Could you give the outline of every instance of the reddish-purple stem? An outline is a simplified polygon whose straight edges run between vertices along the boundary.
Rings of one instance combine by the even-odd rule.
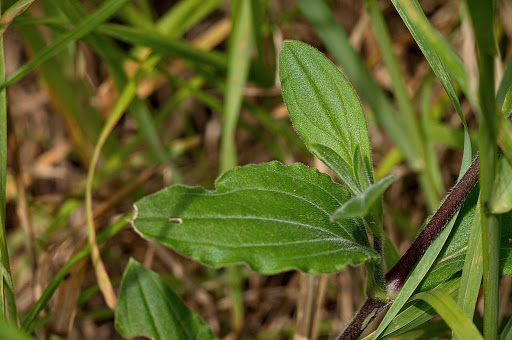
[[[402,287],[408,275],[412,270],[415,265],[430,245],[436,238],[462,203],[471,190],[477,182],[479,177],[479,161],[477,156],[474,160],[459,182],[453,188],[440,207],[435,213],[425,227],[417,237],[406,252],[389,272],[385,276],[388,289],[394,291],[399,291]]]
[[[457,183],[428,223],[406,252],[389,272],[385,276],[387,286],[389,290],[397,292],[401,289],[407,277],[423,254],[443,229],[450,219],[460,206],[471,190],[478,181],[479,177],[479,160],[477,156],[459,182]],[[370,322],[366,322],[367,318],[373,320],[377,314],[384,310],[387,305],[386,303],[373,300],[368,298],[364,304],[342,334],[338,336],[337,340],[354,340],[359,337]],[[512,122],[512,112],[507,118]]]
[[[378,301],[368,298],[363,305],[359,310],[353,319],[346,328],[337,338],[337,340],[356,339],[359,337],[366,328],[374,319],[377,315],[387,307],[387,303],[385,302]]]
[[[436,212],[406,252],[389,272],[385,276],[387,285],[389,290],[397,292],[401,289],[407,277],[414,267],[417,262],[443,229],[450,219],[454,214],[479,179],[479,161],[477,156],[461,179],[454,187]],[[373,319],[387,307],[387,303],[368,298],[364,304],[342,334],[338,336],[337,340],[354,340],[358,338]]]

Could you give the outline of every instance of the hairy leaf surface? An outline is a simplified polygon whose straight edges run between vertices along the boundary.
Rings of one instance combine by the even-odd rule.
[[[143,236],[173,248],[185,255],[209,265],[222,266],[238,263],[247,263],[253,270],[263,273],[274,273],[291,269],[296,269],[309,273],[330,273],[340,271],[347,263],[359,264],[370,258],[378,258],[377,253],[370,248],[364,227],[360,219],[349,219],[331,222],[330,215],[349,198],[350,194],[344,187],[333,182],[328,175],[300,164],[284,167],[279,161],[230,169],[216,180],[216,192],[208,191],[200,187],[172,186],[136,202],[137,215],[133,222],[134,226]]]
[[[313,153],[340,175],[354,193],[362,191],[373,182],[373,178],[367,179],[369,183],[361,183],[360,178],[367,178],[368,174],[372,175],[372,169],[370,147],[366,121],[361,104],[353,88],[341,72],[321,53],[313,47],[297,41],[284,41],[280,56],[280,76],[283,96],[295,129],[302,138],[309,149]],[[358,169],[361,173],[355,174],[356,167],[354,157],[357,147],[359,149],[365,169]],[[333,150],[332,154],[341,157],[341,161],[330,159],[329,154],[324,152],[318,153],[318,145],[324,146],[324,150]],[[343,169],[337,169],[335,164],[343,164]],[[358,184],[357,189],[350,186],[354,182]]]
[[[388,175],[370,186],[362,193],[352,197],[332,215],[332,219],[335,220],[352,217],[363,217],[368,214],[376,202],[381,199],[384,192],[390,185],[396,181],[396,175]]]

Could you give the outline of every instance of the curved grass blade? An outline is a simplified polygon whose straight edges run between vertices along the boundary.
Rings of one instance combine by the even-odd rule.
[[[463,339],[473,339],[478,340],[483,338],[477,328],[465,314],[462,310],[456,303],[451,296],[444,292],[437,289],[436,291],[419,293],[411,298],[411,300],[418,300],[420,299],[425,301],[429,304],[440,314],[443,319],[456,334]]]
[[[116,124],[135,96],[136,92],[138,76],[137,75],[129,81],[126,87],[120,96],[108,118],[100,134],[91,159],[91,163],[89,167],[86,181],[85,196],[86,216],[89,244],[91,248],[91,259],[97,278],[98,284],[108,306],[114,311],[116,303],[116,297],[108,274],[101,259],[98,246],[96,240],[96,234],[92,209],[92,188],[95,170],[102,148],[108,136]]]
[[[430,51],[436,55],[446,68],[453,76],[464,94],[469,98],[476,98],[469,90],[469,84],[464,64],[460,57],[457,55],[451,46],[437,31],[426,18],[419,4],[416,0],[408,0],[406,1],[392,1],[404,22],[408,27],[426,57],[428,58],[421,45],[427,46]],[[416,32],[414,34],[412,30]]]
[[[8,9],[4,12],[0,18],[0,38],[5,32],[5,31],[15,17],[24,12],[35,0],[19,0]]]

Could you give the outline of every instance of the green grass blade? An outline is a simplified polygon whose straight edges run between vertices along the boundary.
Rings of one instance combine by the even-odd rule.
[[[156,25],[157,29],[161,32],[176,37],[184,33],[201,19],[210,13],[220,5],[225,0],[212,0],[208,1],[200,0],[181,0],[165,14],[161,18]]]
[[[118,12],[117,17],[123,22],[138,28],[154,28],[154,23],[151,17],[145,14],[146,13],[141,13],[140,9],[132,5],[128,5],[123,8]]]
[[[107,20],[118,11],[122,7],[130,0],[111,0],[106,2],[91,15],[81,22],[73,29],[55,39],[53,43],[40,51],[26,64],[17,70],[5,81],[0,84],[0,89],[5,88],[21,78],[33,69],[59,52],[66,48],[67,44],[78,39],[79,39],[89,33],[101,23]]]
[[[96,241],[96,233],[94,224],[94,220],[92,208],[92,191],[95,169],[99,159],[102,148],[112,130],[136,95],[136,90],[141,71],[139,71],[127,84],[125,88],[121,93],[106,121],[94,149],[87,175],[85,193],[85,203],[87,227],[89,243],[91,247],[91,260],[96,273],[98,284],[109,307],[114,311],[116,298],[111,283],[100,256]],[[145,61],[148,63],[152,60],[149,59]]]
[[[1,284],[0,295],[0,317],[15,323],[17,322],[17,316],[15,300],[11,274],[6,235],[6,187],[7,165],[7,119],[6,92],[5,88],[0,91],[0,264],[2,268],[2,273],[0,277]],[[0,36],[0,81],[5,80],[5,67],[3,43],[3,37]],[[7,303],[7,315],[4,314],[6,310],[3,303]]]
[[[473,220],[470,237],[468,243],[463,270],[458,293],[457,302],[466,316],[472,320],[481,284],[483,272],[482,251],[480,215],[480,211],[477,207]],[[466,339],[458,334],[454,334],[454,340],[458,339],[461,340]]]
[[[429,22],[416,0],[406,0],[402,1],[392,0],[395,7],[429,63],[431,67],[448,95],[464,126],[464,152],[460,175],[461,176],[471,163],[472,157],[471,148],[471,144],[467,127],[453,83],[445,65],[441,55],[443,49],[437,40],[433,39],[435,35]]]
[[[374,32],[381,56],[391,78],[392,90],[397,102],[401,120],[406,128],[406,133],[413,148],[424,161],[426,165],[420,174],[420,179],[423,191],[429,207],[432,210],[436,208],[444,191],[440,171],[435,157],[428,157],[425,140],[421,137],[420,126],[418,120],[415,115],[413,105],[408,93],[397,59],[392,50],[392,42],[381,11],[376,0],[366,0],[365,2],[372,24],[374,28]]]
[[[441,316],[443,319],[456,334],[463,339],[483,339],[477,328],[463,312],[461,308],[456,303],[451,296],[442,291],[436,290],[436,291],[420,293],[412,297],[412,300],[422,299],[431,305]]]
[[[506,67],[503,76],[503,77],[500,83],[496,97],[496,106],[500,109],[503,105],[508,92],[511,90],[512,84],[512,59],[510,56],[509,58],[506,65]]]
[[[512,338],[512,318],[510,318],[502,331],[502,332],[500,335],[500,340],[511,340]]]
[[[166,153],[158,138],[158,134],[156,129],[152,122],[150,112],[147,104],[138,98],[134,98],[132,103],[129,108],[130,113],[138,124],[140,131],[150,150],[153,157],[160,162],[165,162],[168,158]],[[97,33],[93,33],[83,38],[87,43],[91,45],[94,49],[102,58],[106,62],[117,89],[121,92],[128,80],[120,63],[118,57],[119,53],[115,47],[103,36]],[[59,9],[65,14],[70,22],[80,22],[87,14],[84,8],[77,2],[62,2],[58,4]]]
[[[469,89],[469,84],[464,64],[460,57],[455,52],[451,46],[437,31],[426,18],[419,4],[416,0],[409,0],[402,3],[393,1],[395,6],[402,17],[406,25],[415,24],[419,25],[420,29],[423,34],[423,38],[425,42],[439,58],[449,71],[459,85],[462,91],[469,99],[471,101],[474,97]],[[406,13],[405,19],[402,13]],[[418,41],[415,36],[416,41]]]
[[[220,145],[220,168],[221,172],[225,171],[237,165],[237,161],[235,139],[235,132],[240,110],[243,97],[243,92],[247,79],[250,62],[250,55],[252,47],[252,16],[251,12],[252,8],[249,0],[242,0],[235,12],[233,16],[233,27],[229,49],[227,83],[225,94],[225,101],[221,140]]]
[[[197,63],[208,65],[220,71],[225,71],[227,68],[227,60],[222,53],[211,51],[205,51],[194,48],[181,40],[173,39],[155,30],[146,30],[136,29],[122,25],[114,24],[103,24],[98,27],[98,32],[131,44],[150,47],[154,51],[162,54],[180,58]]]
[[[486,339],[496,339],[498,334],[497,330],[498,324],[499,294],[498,290],[499,282],[500,242],[500,219],[489,211],[488,205],[491,198],[496,175],[497,161],[497,124],[499,115],[496,109],[494,69],[494,57],[497,52],[494,34],[494,1],[466,1],[472,21],[473,29],[478,50],[478,58],[479,81],[478,89],[479,109],[478,113],[479,129],[480,175],[481,220],[483,252],[483,281],[484,303],[484,335]]]

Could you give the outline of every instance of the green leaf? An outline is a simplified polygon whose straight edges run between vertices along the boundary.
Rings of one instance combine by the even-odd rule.
[[[17,327],[15,323],[11,323],[2,318],[1,320],[0,318],[0,338],[2,339],[19,340],[29,340],[33,339],[33,338],[23,331]]]
[[[501,227],[500,250],[500,275],[512,275],[512,212],[510,212],[505,214],[501,215]]]
[[[342,180],[348,183],[354,182],[358,184],[359,192],[366,188],[366,183],[359,183],[360,175],[354,173],[355,167],[353,155],[358,146],[366,169],[360,169],[365,177],[367,173],[372,174],[371,154],[367,126],[363,110],[355,91],[340,71],[324,55],[314,48],[298,41],[285,41],[281,50],[279,62],[280,67],[279,71],[284,99],[295,129],[303,139],[307,147],[318,157],[322,159],[322,154],[315,153],[319,145],[332,149],[335,154],[339,155],[350,171],[352,176],[347,177],[346,169],[332,169],[338,174],[343,174]],[[338,164],[327,160],[329,167]]]
[[[498,128],[499,130],[498,139],[498,143],[501,148],[503,152],[503,155],[507,158],[509,162],[512,162],[512,123],[505,117],[501,116],[500,119]],[[511,89],[512,91],[512,86]]]
[[[502,214],[512,210],[512,165],[506,157],[502,157],[498,162],[498,168],[497,175],[495,179],[495,183],[493,189],[493,193],[489,202],[489,207],[492,213],[497,214]]]
[[[357,89],[362,98],[367,102],[374,114],[380,126],[383,128],[398,147],[412,168],[416,170],[423,168],[425,165],[423,161],[419,156],[410,141],[402,120],[400,119],[383,90],[377,85],[367,68],[363,60],[354,49],[351,44],[348,37],[338,23],[331,10],[324,1],[295,0],[295,2],[305,17],[311,24],[315,31],[323,42],[329,52],[341,67],[347,76]]]
[[[115,316],[115,326],[123,337],[130,338],[137,336],[145,336],[154,339],[216,339],[209,326],[202,321],[199,316],[192,312],[187,307],[165,283],[157,274],[132,259],[131,258],[121,280]]]
[[[363,217],[368,214],[376,201],[381,198],[384,192],[390,185],[396,181],[396,175],[388,175],[372,185],[362,193],[352,197],[348,201],[335,211],[331,217],[333,221],[355,217]]]
[[[358,180],[354,175],[350,164],[343,158],[332,149],[329,147],[321,144],[313,143],[307,148],[315,155],[325,164],[341,179],[343,179],[344,184],[349,188],[351,192],[356,193],[360,193],[361,191]]]
[[[456,303],[451,296],[444,292],[436,289],[436,291],[420,293],[412,297],[412,300],[423,300],[430,304],[441,316],[443,319],[456,334],[463,339],[484,339],[477,328]]]
[[[135,205],[137,215],[133,222],[135,229],[145,237],[173,248],[187,256],[209,265],[222,266],[238,263],[246,263],[255,271],[267,274],[293,269],[309,273],[330,273],[340,271],[348,262],[355,265],[379,256],[369,247],[365,229],[361,220],[352,219],[335,222],[330,222],[330,215],[349,198],[350,194],[345,188],[333,182],[329,176],[299,163],[286,167],[277,162],[233,168],[216,180],[216,191],[212,192],[199,187],[172,186],[139,201]]]

